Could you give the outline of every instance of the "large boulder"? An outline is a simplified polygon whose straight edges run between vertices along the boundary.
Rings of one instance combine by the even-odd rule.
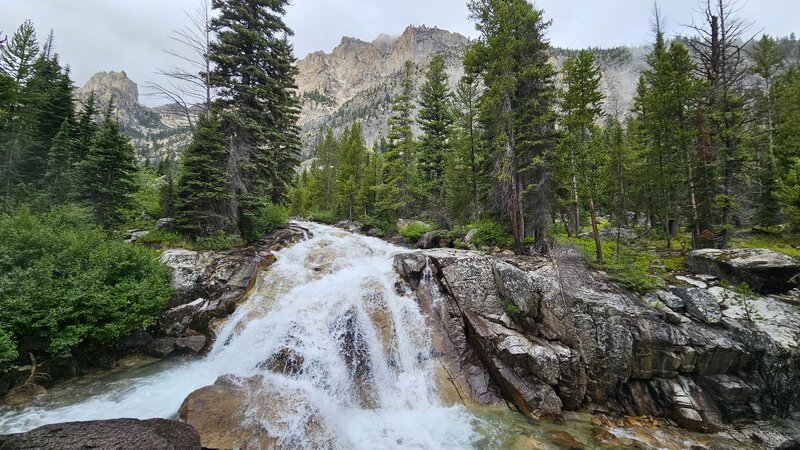
[[[243,448],[334,448],[330,432],[324,430],[323,417],[312,399],[297,391],[293,391],[277,384],[265,377],[239,378],[231,376],[223,376],[212,385],[193,392],[185,399],[178,412],[179,418],[196,429],[204,448],[228,449]],[[298,422],[295,418],[301,418],[303,422]]]
[[[686,255],[686,263],[695,273],[708,274],[727,280],[733,284],[747,283],[753,291],[768,294],[786,292],[800,285],[800,261],[786,255],[765,249],[736,249],[730,250],[703,249],[690,252]]]
[[[78,449],[91,449],[142,450],[148,449],[181,450],[201,449],[201,441],[195,429],[190,425],[172,420],[160,419],[141,420],[129,419],[117,419],[82,422],[75,422],[47,425],[27,432],[0,436],[0,449],[6,450],[19,449],[61,450]]]
[[[720,299],[706,289],[698,288],[674,288],[673,293],[683,301],[687,312],[693,317],[710,325],[714,325],[719,324],[722,319],[722,313],[720,305]]]

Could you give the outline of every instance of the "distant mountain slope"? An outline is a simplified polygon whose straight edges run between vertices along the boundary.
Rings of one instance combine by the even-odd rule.
[[[331,126],[337,135],[354,120],[360,120],[364,127],[365,137],[369,145],[389,131],[386,122],[391,112],[391,98],[399,92],[403,68],[406,60],[412,60],[416,69],[415,80],[417,88],[421,86],[430,60],[437,53],[444,54],[451,87],[455,87],[463,73],[462,56],[471,43],[467,37],[441,29],[410,26],[397,39],[383,34],[370,43],[346,36],[331,53],[315,52],[298,62],[300,75],[297,80],[300,95],[303,99],[303,109],[300,121],[303,137],[305,156],[310,156],[316,144],[320,141],[325,129]],[[624,116],[632,104],[639,75],[644,65],[644,48],[610,50],[595,50],[604,73],[603,88],[607,96],[606,110]],[[552,61],[560,68],[566,58],[575,52],[554,48]]]
[[[299,74],[297,78],[298,92],[302,100],[302,111],[299,122],[302,132],[304,159],[309,157],[329,126],[338,134],[357,119],[362,122],[368,146],[388,133],[387,120],[391,112],[391,100],[399,91],[405,60],[411,60],[415,67],[415,82],[418,93],[431,58],[438,53],[444,55],[451,88],[455,88],[463,73],[462,56],[471,43],[465,36],[436,28],[410,26],[398,38],[382,34],[370,43],[349,37],[343,37],[340,44],[329,53],[319,51],[310,54],[297,63]],[[153,108],[139,104],[139,87],[123,72],[98,72],[83,86],[76,90],[76,98],[84,101],[93,90],[101,102],[101,111],[113,96],[121,125],[130,136],[140,158],[155,163],[169,154],[177,156],[188,141],[188,134],[181,121],[171,114],[169,105]],[[604,73],[603,87],[607,97],[606,110],[624,116],[631,107],[639,74],[644,66],[644,48],[595,50]],[[569,50],[553,49],[553,62],[560,68],[565,59],[575,53]]]
[[[130,79],[124,71],[120,72],[97,72],[82,86],[75,91],[75,97],[81,103],[86,101],[92,92],[95,93],[100,113],[104,113],[109,101],[113,99],[117,118],[123,130],[129,135],[140,160],[156,163],[168,155],[176,156],[187,142],[188,134],[181,121],[175,119],[174,115],[169,113],[170,105],[154,108],[150,108],[139,103],[139,92],[137,84]]]

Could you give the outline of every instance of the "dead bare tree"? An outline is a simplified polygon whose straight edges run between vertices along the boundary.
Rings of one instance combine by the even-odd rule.
[[[744,152],[742,138],[746,117],[743,112],[744,104],[744,84],[750,69],[746,48],[756,35],[750,34],[753,24],[743,19],[738,15],[741,9],[739,0],[700,0],[701,7],[698,12],[702,17],[702,23],[688,26],[696,36],[688,41],[697,62],[696,76],[707,83],[704,110],[713,111],[706,120],[709,124],[707,142],[709,142],[712,161],[706,162],[719,166],[718,172],[709,167],[703,171],[707,176],[715,172],[712,192],[703,192],[707,196],[713,196],[714,201],[708,200],[707,204],[718,203],[715,211],[704,211],[700,230],[710,230],[713,224],[721,230],[715,242],[716,246],[725,248],[731,240],[735,200],[734,182],[740,172]]]
[[[192,12],[184,11],[185,16],[189,19],[189,23],[182,28],[175,30],[170,38],[179,48],[164,51],[178,60],[177,64],[167,69],[157,68],[157,73],[169,81],[162,83],[150,82],[147,86],[151,95],[171,102],[174,107],[172,113],[183,118],[190,129],[194,126],[194,110],[197,105],[203,105],[206,111],[210,108],[213,94],[210,81],[211,63],[209,56],[209,48],[212,40],[211,15],[211,6],[209,0],[199,0],[198,7]]]

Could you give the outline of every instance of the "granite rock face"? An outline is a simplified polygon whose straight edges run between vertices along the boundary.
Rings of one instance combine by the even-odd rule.
[[[783,293],[800,286],[800,261],[789,256],[766,249],[734,249],[728,250],[706,249],[689,252],[686,256],[686,263],[695,273],[708,274],[727,280],[733,284],[747,283],[753,291],[765,294]]]
[[[586,267],[577,253],[568,249],[552,259],[516,256],[487,256],[476,252],[439,249],[396,256],[395,268],[417,294],[425,313],[432,297],[440,299],[435,304],[447,304],[446,313],[429,315],[433,326],[447,330],[448,341],[460,345],[445,364],[449,372],[477,374],[490,382],[460,392],[472,394],[468,402],[492,403],[498,394],[532,417],[558,416],[563,411],[579,410],[602,411],[670,418],[688,430],[713,431],[735,422],[761,419],[799,409],[800,374],[794,369],[800,361],[796,334],[800,329],[800,312],[796,306],[770,296],[751,300],[759,318],[749,320],[736,296],[717,288],[677,288],[644,296],[623,289]],[[494,393],[488,396],[475,395],[477,391]]]

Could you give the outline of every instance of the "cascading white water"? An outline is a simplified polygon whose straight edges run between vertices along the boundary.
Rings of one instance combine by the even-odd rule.
[[[292,410],[281,415],[259,414],[257,406],[250,416],[282,444],[289,447],[388,448],[470,448],[475,444],[474,417],[462,408],[442,406],[436,389],[429,331],[414,298],[396,293],[398,278],[392,267],[392,255],[404,250],[376,239],[355,235],[330,227],[313,224],[302,224],[310,228],[314,237],[277,253],[278,260],[262,276],[249,299],[218,328],[216,342],[206,358],[166,368],[160,372],[104,385],[104,391],[79,401],[57,400],[20,410],[0,412],[0,432],[22,431],[53,422],[128,417],[174,417],[183,400],[194,390],[213,383],[219,376],[230,374],[243,378],[254,377],[294,399]],[[302,369],[279,374],[267,368],[272,357],[288,353],[301,362]],[[303,426],[313,414],[317,433],[311,436]]]

